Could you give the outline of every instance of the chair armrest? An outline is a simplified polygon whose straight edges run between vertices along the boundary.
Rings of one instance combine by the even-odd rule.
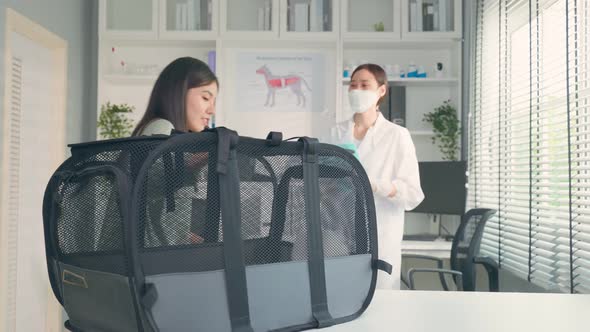
[[[434,261],[437,263],[437,268],[439,269],[443,269],[443,259],[436,257],[426,255],[414,254],[402,254],[402,259],[407,258],[420,259]],[[449,290],[448,284],[447,284],[443,274],[439,274],[439,279],[444,290]],[[408,275],[408,279],[406,281],[403,275],[401,276],[401,280],[411,289],[410,285],[411,285],[409,277],[409,273]]]
[[[473,258],[473,264],[479,264],[483,265],[486,270],[488,274],[489,284],[489,288],[490,292],[499,292],[499,269],[498,265],[494,260],[489,257],[478,256]]]
[[[414,273],[439,273],[439,278],[444,279],[444,274],[448,274],[455,275],[457,279],[456,285],[458,290],[462,290],[463,288],[462,276],[462,272],[454,270],[445,269],[425,268],[413,268],[408,271],[409,286],[411,290],[415,290],[414,279]],[[448,287],[444,289],[449,291]],[[446,286],[446,282],[443,286]]]

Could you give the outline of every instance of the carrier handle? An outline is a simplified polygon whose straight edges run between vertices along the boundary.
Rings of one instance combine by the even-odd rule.
[[[282,133],[280,132],[278,132],[270,131],[266,138],[266,144],[269,146],[278,146],[281,144],[283,137]]]
[[[208,128],[203,131],[206,132],[213,132],[217,134],[218,141],[217,166],[216,170],[218,174],[226,175],[228,172],[228,164],[230,157],[230,152],[236,148],[239,141],[239,137],[236,131],[231,130],[225,127],[217,127],[215,128]]]
[[[234,149],[237,145],[239,141],[239,137],[236,131],[234,131],[222,126],[223,127],[209,128],[208,127],[202,132],[207,132],[216,133],[218,138],[218,152],[217,169],[217,173],[222,174],[226,174],[228,169],[228,162],[230,154],[230,150]],[[193,133],[189,131],[187,132],[172,129],[170,135],[179,135],[189,133]]]

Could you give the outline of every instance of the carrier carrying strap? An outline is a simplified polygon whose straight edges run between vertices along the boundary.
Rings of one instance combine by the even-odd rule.
[[[312,313],[318,328],[328,327],[334,324],[328,309],[325,274],[324,258],[320,209],[319,171],[317,151],[318,140],[306,137],[301,137],[298,141],[303,143],[303,152],[302,156],[305,197],[305,209],[308,233],[308,263],[310,282]]]
[[[373,268],[376,269],[381,270],[389,274],[390,276],[392,273],[392,265],[385,261],[378,259],[377,259],[373,261]]]
[[[217,132],[218,142],[218,150],[217,171],[220,189],[220,199],[223,233],[223,239],[225,267],[226,287],[232,331],[237,332],[252,332],[249,310],[245,267],[243,255],[243,243],[241,235],[240,196],[240,192],[236,150],[239,138],[236,132],[223,127],[219,127],[213,130]]]

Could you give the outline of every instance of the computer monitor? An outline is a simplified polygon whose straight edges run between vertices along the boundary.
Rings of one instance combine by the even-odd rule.
[[[452,215],[463,215],[465,211],[466,197],[466,180],[467,182],[466,169],[467,166],[465,161],[443,161],[441,162],[419,162],[419,169],[421,185],[425,198],[419,206],[415,208],[412,212]]]

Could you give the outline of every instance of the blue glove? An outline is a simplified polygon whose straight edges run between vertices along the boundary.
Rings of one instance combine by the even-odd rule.
[[[344,144],[339,144],[339,146],[347,150],[353,154],[356,158],[360,160],[360,158],[357,151],[356,145],[353,143],[342,143]]]

